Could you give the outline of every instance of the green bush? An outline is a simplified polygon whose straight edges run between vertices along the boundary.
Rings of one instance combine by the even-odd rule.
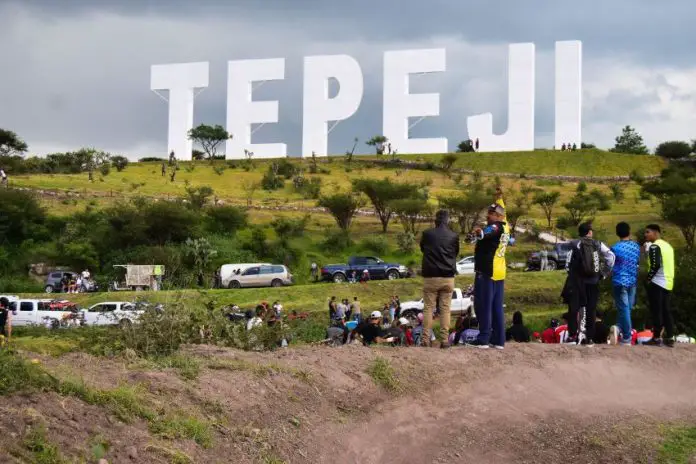
[[[54,390],[57,384],[57,380],[43,371],[39,366],[29,363],[20,356],[12,351],[5,348],[0,348],[0,396],[3,396],[18,392],[32,389],[45,390]]]
[[[246,227],[248,220],[248,216],[246,211],[240,208],[232,206],[217,206],[215,207],[209,207],[205,209],[207,220],[206,227],[210,232],[230,236],[234,236],[238,230]]]
[[[341,252],[349,248],[354,245],[354,243],[349,232],[341,229],[337,230],[331,230],[326,233],[326,238],[322,244],[323,247],[330,251],[335,252]]]
[[[662,143],[658,145],[655,151],[655,155],[659,156],[664,158],[673,159],[685,158],[689,156],[692,151],[692,147],[689,143],[682,141],[668,141]]]
[[[296,165],[291,162],[287,159],[283,158],[275,162],[277,170],[276,174],[285,178],[286,179],[290,179],[298,173],[298,169]]]
[[[417,242],[415,235],[411,232],[405,232],[397,235],[397,242],[399,250],[403,253],[407,254],[411,253],[415,250]]]
[[[388,253],[389,249],[389,242],[385,237],[381,236],[371,236],[366,238],[361,242],[360,247],[365,251],[379,255],[384,255]]]
[[[264,175],[261,182],[262,189],[269,191],[273,191],[281,189],[284,187],[284,179],[280,176],[275,173],[271,165],[268,170]]]

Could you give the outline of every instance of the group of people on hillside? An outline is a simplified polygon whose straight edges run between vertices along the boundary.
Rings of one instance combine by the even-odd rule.
[[[95,283],[89,270],[86,269],[79,274],[72,275],[64,274],[59,283],[61,292],[66,293],[82,293],[92,291],[95,285]]]

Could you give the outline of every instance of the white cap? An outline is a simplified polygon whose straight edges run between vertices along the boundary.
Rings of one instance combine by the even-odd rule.
[[[409,320],[404,317],[400,317],[402,318],[399,318],[399,325],[408,325],[410,323]]]
[[[373,311],[370,316],[371,320],[373,318],[382,318],[382,313],[379,311]]]

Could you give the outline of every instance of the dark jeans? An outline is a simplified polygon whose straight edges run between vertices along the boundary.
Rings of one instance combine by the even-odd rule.
[[[670,298],[671,292],[651,282],[647,287],[649,301],[653,323],[653,330],[654,338],[660,338],[662,330],[664,329],[664,338],[668,339],[672,339],[674,335],[674,328],[673,317],[671,313],[670,302]]]
[[[475,294],[474,298],[475,312],[478,320],[480,332],[478,338],[480,342],[486,344],[491,343],[498,346],[504,346],[505,342],[505,321],[503,305],[504,293],[504,280],[496,281],[489,277],[477,272],[475,282]]]
[[[599,294],[599,289],[598,284],[582,284],[585,296],[584,301],[581,297],[580,292],[576,291],[572,293],[569,307],[570,311],[568,323],[569,337],[577,337],[579,320],[582,316],[581,309],[583,308],[582,303],[585,303],[584,307],[586,320],[585,327],[586,340],[593,340],[596,318],[596,311]]]

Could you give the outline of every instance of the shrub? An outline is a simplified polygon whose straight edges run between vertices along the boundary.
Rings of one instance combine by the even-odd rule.
[[[621,202],[624,198],[624,188],[621,184],[615,183],[614,183],[609,186],[613,197],[616,202]]]
[[[110,164],[106,163],[104,163],[99,166],[99,172],[104,176],[108,175],[110,172],[111,167]]]
[[[414,234],[410,232],[405,232],[397,235],[397,242],[399,250],[403,253],[407,254],[411,253],[415,250],[416,244],[416,238]]]
[[[307,214],[301,218],[295,219],[284,217],[279,217],[271,222],[271,225],[279,239],[282,241],[286,241],[290,238],[295,237],[301,237],[304,233],[305,229],[311,218],[311,215]]]
[[[275,172],[274,171],[271,165],[268,170],[264,175],[261,182],[261,185],[264,190],[273,191],[284,188],[284,179]]]
[[[138,162],[143,162],[141,163],[150,162],[154,162],[161,163],[166,161],[165,159],[157,157],[143,157],[138,160]]]
[[[290,179],[298,173],[298,169],[296,165],[291,162],[287,159],[283,158],[276,162],[276,169],[275,173],[280,176],[282,176],[286,179]]]
[[[322,179],[318,177],[313,177],[308,179],[303,177],[297,177],[294,182],[295,190],[299,193],[306,199],[317,199],[320,197],[322,184]]]
[[[185,189],[187,196],[188,201],[192,208],[199,210],[205,206],[209,199],[214,193],[214,191],[211,187],[207,186],[192,187],[186,186]]]
[[[252,229],[251,236],[248,242],[244,244],[244,248],[254,253],[257,258],[261,258],[267,255],[268,251],[268,247],[266,233],[264,229],[257,226]]]
[[[379,255],[386,255],[389,249],[389,244],[387,240],[384,236],[371,236],[364,239],[361,244],[361,248],[369,252]]]
[[[226,169],[226,167],[224,166],[213,166],[213,170],[216,174],[220,176],[223,174]]]
[[[326,238],[322,244],[323,247],[329,251],[336,252],[341,252],[351,247],[354,243],[349,232],[340,228],[339,230],[328,231],[326,234]]]
[[[239,230],[247,226],[248,216],[246,211],[240,208],[232,206],[217,206],[205,208],[205,212],[207,217],[207,228],[210,232],[225,235],[233,236]]]

